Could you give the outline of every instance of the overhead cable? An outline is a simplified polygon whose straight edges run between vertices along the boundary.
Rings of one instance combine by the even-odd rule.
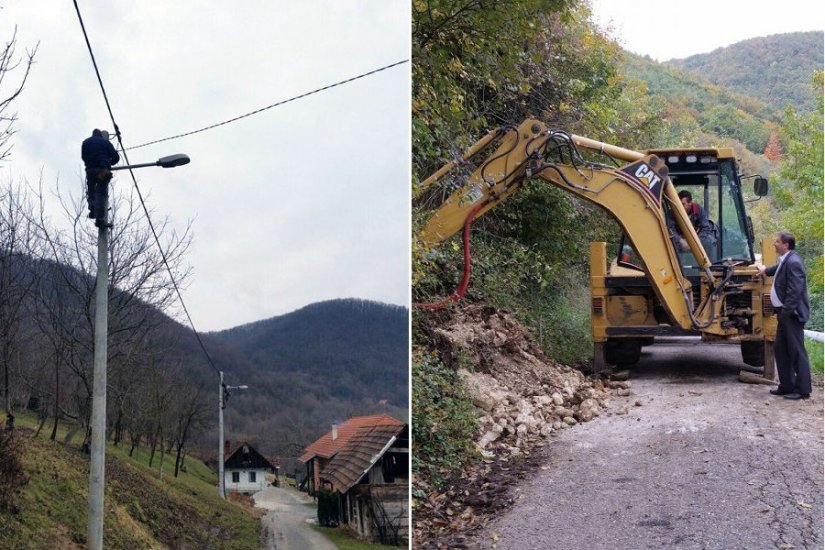
[[[158,143],[192,135],[222,126],[262,112],[309,96],[339,86],[343,85],[405,63],[409,62],[408,58],[362,74],[289,98],[224,121],[217,123],[195,130],[180,134],[159,139],[127,148],[132,150]]]
[[[195,326],[181,293],[158,236],[132,169],[128,169],[150,228],[176,293],[179,301],[198,342],[209,364],[216,373],[221,373],[212,360]],[[121,150],[126,164],[130,164],[122,139],[121,133],[114,116],[95,58],[78,5],[77,0],[73,0],[77,15],[92,62],[115,132]]]

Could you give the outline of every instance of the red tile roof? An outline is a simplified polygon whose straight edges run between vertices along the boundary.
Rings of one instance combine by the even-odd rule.
[[[342,493],[346,492],[363,478],[374,464],[384,455],[390,444],[405,430],[406,426],[385,426],[361,427],[327,465],[321,473],[321,477],[332,483],[333,489]]]
[[[337,426],[337,436],[334,441],[332,437],[332,431],[328,432],[310,445],[306,447],[305,451],[298,459],[301,463],[306,463],[316,456],[324,458],[329,458],[333,456],[357,433],[360,428],[376,426],[404,426],[403,422],[385,414],[377,415],[354,417],[347,420]]]

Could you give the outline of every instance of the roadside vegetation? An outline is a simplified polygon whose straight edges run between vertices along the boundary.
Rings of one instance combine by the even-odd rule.
[[[174,478],[175,455],[166,454],[162,463],[158,456],[150,469],[148,452],[137,452],[130,458],[126,448],[109,445],[107,449],[104,541],[107,548],[117,549],[190,547],[194,548],[255,549],[259,547],[258,521],[253,512],[240,505],[218,498],[216,487],[217,479],[206,465],[190,457],[185,458],[183,470]],[[17,415],[16,446],[12,450],[21,464],[24,483],[14,495],[12,508],[0,512],[0,549],[81,548],[86,546],[88,498],[88,456],[74,443],[62,443],[67,431],[60,432],[60,441],[51,441],[44,432],[35,437],[36,418],[30,415]]]
[[[824,355],[825,353],[825,344],[806,338],[805,341],[805,346],[809,359],[810,366],[813,373],[823,374],[823,363],[825,359]]]
[[[413,455],[413,470],[420,476],[439,487],[456,465],[473,456],[472,445],[473,437],[478,426],[475,408],[463,388],[459,378],[455,371],[443,365],[437,356],[415,349],[412,358],[413,409],[416,413],[413,429],[415,448]],[[413,487],[414,496],[417,490]]]
[[[313,525],[313,528],[324,535],[340,550],[398,550],[398,546],[392,546],[370,543],[356,539],[350,532],[339,528],[325,527]]]

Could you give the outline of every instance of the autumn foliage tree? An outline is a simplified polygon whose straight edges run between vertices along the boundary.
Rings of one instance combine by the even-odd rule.
[[[776,133],[771,133],[769,137],[768,143],[764,151],[764,156],[769,160],[773,162],[777,162],[781,160],[783,156],[783,151],[778,139]]]

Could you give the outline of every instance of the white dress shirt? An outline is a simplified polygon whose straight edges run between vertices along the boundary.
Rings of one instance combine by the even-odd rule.
[[[783,307],[783,303],[779,299],[775,289],[776,278],[778,274],[782,267],[783,263],[789,252],[786,253],[778,257],[778,266],[776,272],[774,273],[773,280],[770,293],[771,302],[774,308],[778,308]]]

